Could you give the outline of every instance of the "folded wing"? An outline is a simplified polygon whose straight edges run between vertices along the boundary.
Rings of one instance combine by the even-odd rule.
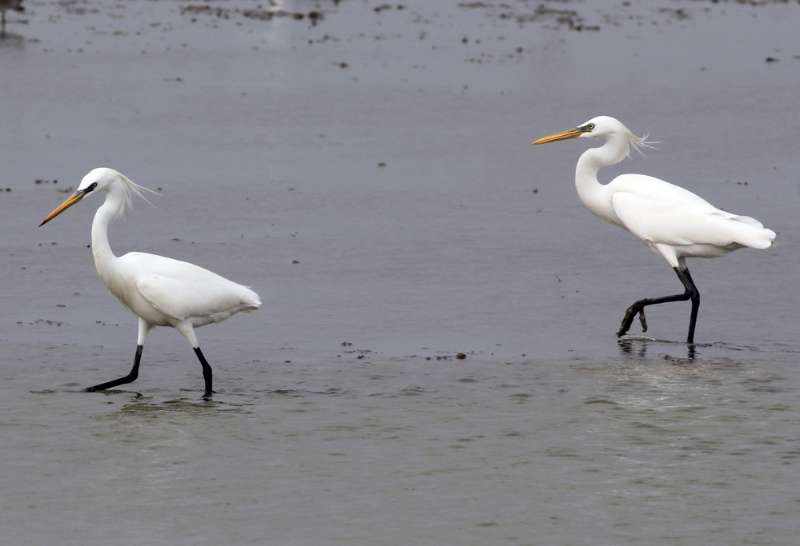
[[[709,245],[722,248],[741,246],[762,249],[770,247],[776,235],[755,219],[726,212],[707,204],[678,199],[669,201],[655,200],[628,192],[616,192],[612,198],[613,209],[625,227],[641,239],[650,243],[676,246],[699,245]]]
[[[136,279],[136,289],[145,300],[162,313],[176,321],[191,320],[196,326],[220,321],[237,312],[257,309],[262,303],[256,293],[247,287],[231,281],[210,271],[186,262],[159,257],[162,261],[149,272],[144,272]]]

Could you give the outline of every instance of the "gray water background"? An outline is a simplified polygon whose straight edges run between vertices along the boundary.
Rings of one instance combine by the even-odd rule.
[[[793,545],[798,543],[800,435],[796,207],[799,192],[797,91],[800,80],[799,5],[774,2],[544,2],[452,2],[347,0],[283,2],[286,10],[325,14],[317,26],[290,18],[259,20],[242,14],[258,2],[213,2],[223,12],[186,12],[187,2],[28,2],[26,15],[10,14],[9,38],[0,43],[0,189],[0,265],[0,545],[193,545],[197,544],[354,545]],[[585,141],[530,147],[530,139],[570,127],[602,112],[661,142],[656,150],[601,173],[644,172],[682,184],[728,210],[758,217],[780,234],[774,249],[690,263],[702,296],[696,358],[680,343],[633,338],[619,345],[613,336],[625,307],[639,297],[672,293],[681,289],[669,268],[627,233],[594,219],[577,201],[571,175]],[[148,338],[139,380],[128,389],[102,394],[83,394],[82,387],[127,373],[135,350],[135,318],[109,295],[97,277],[86,245],[95,201],[82,203],[42,230],[34,226],[91,167],[109,165],[161,193],[111,228],[116,253],[139,249],[192,261],[255,288],[265,302],[261,310],[197,332],[215,372],[215,401],[203,403],[201,370],[187,344],[175,331],[157,330]],[[689,306],[675,303],[649,311],[650,334],[660,340],[682,340]]]

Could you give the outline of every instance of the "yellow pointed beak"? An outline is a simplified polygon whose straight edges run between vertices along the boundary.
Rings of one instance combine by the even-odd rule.
[[[534,145],[544,144],[557,141],[575,138],[579,137],[582,133],[581,129],[575,128],[554,134],[542,137],[531,142]]]
[[[85,194],[83,191],[76,191],[50,212],[46,217],[39,225],[40,227],[47,223],[66,210],[81,200]]]

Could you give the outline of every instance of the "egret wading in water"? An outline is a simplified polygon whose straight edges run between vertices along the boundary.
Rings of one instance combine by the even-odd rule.
[[[575,128],[534,140],[532,144],[543,144],[567,139],[600,137],[606,141],[601,147],[588,149],[580,156],[576,167],[575,182],[579,198],[592,213],[606,221],[627,229],[665,259],[676,273],[684,288],[684,293],[665,297],[641,299],[633,303],[626,311],[616,336],[622,336],[628,332],[635,317],[639,316],[643,331],[648,331],[644,310],[646,306],[670,302],[692,300],[687,343],[693,343],[700,299],[699,292],[686,265],[686,257],[718,257],[743,247],[765,249],[771,246],[776,236],[775,232],[764,227],[762,223],[750,217],[733,214],[719,209],[690,191],[657,178],[639,174],[622,174],[605,185],[598,182],[597,173],[600,168],[618,163],[629,156],[631,147],[638,150],[653,146],[644,138],[638,137],[617,119],[605,115],[591,119]]]
[[[86,388],[88,392],[103,390],[132,382],[137,379],[146,334],[155,326],[169,326],[175,328],[188,340],[201,364],[205,385],[204,399],[212,396],[212,370],[200,349],[194,329],[212,323],[219,322],[238,312],[256,310],[261,304],[259,296],[250,289],[193,264],[147,253],[133,252],[117,257],[113,253],[108,240],[108,225],[131,205],[134,195],[144,199],[143,191],[152,191],[134,183],[121,173],[109,168],[96,168],[86,175],[75,192],[49,213],[40,227],[89,195],[105,193],[105,200],[95,213],[91,231],[91,248],[98,274],[112,294],[139,317],[137,346],[132,369],[127,376]]]

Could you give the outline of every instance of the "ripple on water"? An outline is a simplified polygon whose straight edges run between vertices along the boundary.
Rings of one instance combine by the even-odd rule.
[[[791,449],[780,454],[781,459],[785,462],[791,462],[800,459],[800,449]]]
[[[746,387],[749,392],[758,393],[777,394],[785,391],[785,387],[782,385],[777,384],[785,381],[784,377],[776,375],[766,375],[768,376],[756,377],[749,377],[742,380],[742,384]]]
[[[584,404],[589,405],[602,405],[615,406],[619,406],[619,404],[611,399],[599,397],[591,397],[584,400]]]
[[[411,385],[404,388],[399,391],[400,396],[418,396],[424,393],[425,389],[423,387],[415,385]]]
[[[367,395],[370,397],[389,398],[410,397],[420,396],[429,392],[421,386],[415,385],[410,385],[405,387],[404,387],[395,392],[374,392]]]
[[[568,447],[554,446],[555,447],[545,448],[544,453],[548,456],[558,458],[577,459],[579,455],[576,449]]]
[[[764,406],[760,406],[755,409],[757,409],[769,411],[774,412],[781,412],[794,411],[794,407],[790,405],[786,404],[778,403],[771,404]]]
[[[255,398],[262,395],[273,396],[280,398],[302,398],[320,395],[333,397],[347,395],[348,391],[344,389],[336,387],[331,387],[322,390],[318,390],[295,388],[289,388],[259,389],[248,392],[244,392],[237,394],[240,396],[248,396]]]
[[[516,393],[509,396],[509,397],[513,402],[520,403],[524,403],[528,401],[531,397],[531,395],[527,393]]]
[[[277,389],[269,390],[264,392],[277,395],[281,397],[289,397],[293,398],[302,397],[302,393],[299,389],[285,388],[279,388]]]
[[[722,442],[717,440],[699,437],[693,437],[688,439],[686,444],[680,448],[683,452],[698,453],[707,455],[717,453],[722,447]]]
[[[118,414],[152,416],[162,414],[178,414],[204,416],[229,413],[240,414],[247,414],[252,413],[244,408],[249,404],[236,404],[211,400],[207,401],[184,398],[168,400],[158,402],[137,395],[134,399],[126,403],[118,410]]]

